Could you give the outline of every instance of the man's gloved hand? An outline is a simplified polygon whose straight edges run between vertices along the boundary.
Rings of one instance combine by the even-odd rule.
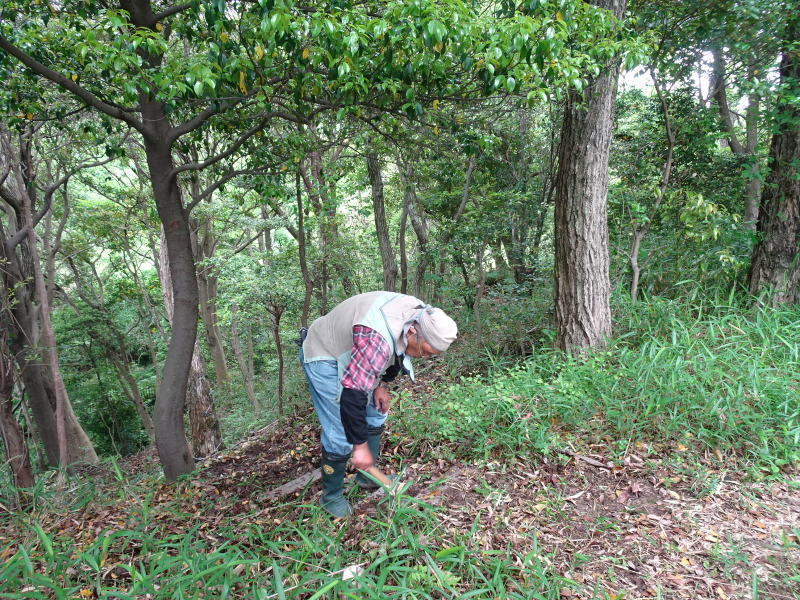
[[[366,442],[353,446],[353,451],[351,461],[354,468],[361,470],[365,470],[373,465],[373,457]]]

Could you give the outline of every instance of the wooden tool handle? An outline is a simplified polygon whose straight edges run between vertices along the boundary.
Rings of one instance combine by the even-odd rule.
[[[364,470],[369,474],[379,481],[390,490],[392,489],[393,483],[392,481],[376,467],[374,465]]]

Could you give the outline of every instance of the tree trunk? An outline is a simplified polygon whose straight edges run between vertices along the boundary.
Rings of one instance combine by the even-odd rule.
[[[32,488],[35,482],[28,451],[22,432],[12,410],[12,402],[14,383],[14,366],[5,341],[7,317],[7,307],[3,304],[0,309],[4,316],[0,320],[4,330],[0,334],[0,430],[4,443],[6,459],[11,471],[13,484],[17,491],[17,504],[21,506],[26,502],[22,494],[23,489]]]
[[[221,335],[218,324],[216,303],[218,282],[216,275],[209,274],[207,268],[203,268],[198,271],[199,303],[208,347],[214,364],[216,383],[221,385],[228,381],[229,377],[224,350],[221,340]]]
[[[210,384],[206,375],[206,366],[201,353],[199,344],[196,340],[192,358],[187,397],[189,417],[191,429],[192,449],[196,459],[205,459],[213,455],[221,449],[223,445],[219,422],[213,403],[213,396]]]
[[[486,273],[483,264],[486,245],[484,240],[481,244],[476,256],[476,261],[478,272],[478,280],[473,308],[476,328],[476,339],[481,340],[482,336],[481,301],[483,297],[485,290]]]
[[[557,346],[571,352],[579,352],[585,348],[603,347],[611,332],[609,264],[607,214],[608,160],[618,69],[616,64],[589,82],[583,95],[571,90],[565,107],[559,151],[559,165],[556,179],[555,214],[555,302],[557,326]],[[611,10],[616,17],[621,17],[627,0],[596,0],[593,4]]]
[[[314,282],[311,277],[308,266],[306,251],[306,233],[304,221],[305,209],[303,205],[300,181],[301,175],[298,167],[295,184],[296,190],[296,197],[298,216],[298,251],[299,261],[304,283],[304,298],[301,313],[301,327],[307,327],[310,308],[310,304],[314,286]]]
[[[153,422],[141,396],[138,384],[132,374],[126,352],[119,354],[109,347],[106,351],[106,355],[115,368],[120,386],[134,406],[151,443],[155,442],[155,434]]]
[[[214,266],[207,260],[213,258],[215,243],[210,216],[205,216],[201,222],[195,219],[192,220],[194,233],[193,242],[195,261],[202,264],[197,272],[199,303],[206,340],[214,364],[216,383],[222,386],[229,378],[224,350],[218,325],[216,304],[218,284],[218,278],[214,271]],[[197,178],[193,184],[193,195],[197,198],[200,194]]]
[[[773,306],[800,303],[800,106],[796,100],[800,93],[800,54],[794,47],[800,38],[800,16],[794,12],[788,20],[780,69],[782,88],[776,109],[775,131],[771,143],[769,162],[770,170],[763,192],[757,230],[761,239],[754,248],[748,278],[748,286],[751,293],[771,292],[771,302]]]
[[[404,186],[404,203],[417,238],[419,247],[419,253],[414,283],[414,295],[419,298],[423,295],[423,290],[425,275],[430,258],[428,246],[429,242],[428,226],[423,212],[418,208],[418,201],[414,187],[411,167],[405,167],[405,173],[401,168],[401,180]]]
[[[91,442],[83,429],[79,425],[72,409],[62,377],[58,360],[58,353],[51,318],[51,311],[47,290],[36,244],[36,235],[34,230],[32,201],[28,186],[24,180],[20,169],[14,169],[21,203],[23,223],[27,231],[28,250],[33,268],[33,282],[40,313],[41,339],[44,346],[43,352],[51,375],[55,400],[56,425],[59,454],[59,467],[66,469],[71,463],[82,462],[94,464],[99,461]],[[68,446],[68,435],[70,442]]]
[[[728,103],[726,85],[726,63],[722,48],[717,44],[712,47],[713,62],[712,78],[710,94],[714,97],[731,152],[745,161],[749,177],[745,189],[744,226],[750,229],[754,229],[758,220],[761,183],[758,173],[758,158],[756,151],[758,136],[759,106],[760,100],[758,94],[754,92],[748,95],[748,104],[745,115],[746,139],[744,144],[738,139],[735,128],[733,116]],[[755,60],[751,60],[748,66],[748,80],[752,83],[756,78],[756,67]]]
[[[272,333],[275,342],[278,359],[278,387],[277,391],[278,411],[279,416],[283,415],[284,409],[284,360],[282,344],[280,333],[280,323],[284,308],[280,306],[272,304],[267,308],[272,317],[273,325]]]
[[[252,371],[243,353],[238,328],[238,305],[232,304],[230,308],[231,312],[231,319],[232,345],[235,357],[239,365],[248,398],[255,412],[259,412],[260,408],[255,394],[253,376]]]
[[[222,444],[219,423],[213,405],[211,389],[205,373],[205,366],[197,340],[195,338],[190,364],[190,368],[187,384],[186,400],[190,423],[193,458],[206,458],[218,450]],[[169,249],[168,243],[164,244],[162,239],[162,255],[159,261],[158,268],[168,319],[172,325],[174,339],[177,307],[174,291],[170,276],[165,267],[167,262],[164,258],[164,246]]]
[[[398,244],[400,251],[400,274],[401,288],[400,290],[402,294],[407,294],[408,286],[408,264],[406,244],[406,234],[408,218],[408,209],[404,201],[401,217],[401,220],[398,235]]]
[[[469,199],[472,179],[476,163],[476,156],[470,156],[467,162],[463,192],[461,201],[441,240],[441,246],[443,250],[438,270],[438,281],[442,282],[444,278],[447,261],[446,253],[457,226],[465,211],[467,203]],[[441,302],[441,286],[438,286],[434,294],[437,302]]]
[[[650,72],[661,106],[667,141],[667,151],[661,174],[661,179],[655,200],[647,214],[646,222],[634,225],[629,253],[629,261],[631,268],[631,279],[630,292],[632,301],[637,301],[641,269],[639,262],[639,253],[641,244],[649,229],[650,225],[655,217],[665,195],[671,178],[673,155],[675,144],[675,135],[672,125],[671,117],[661,84],[655,71],[652,67]]]
[[[398,271],[393,250],[390,243],[388,227],[386,222],[384,202],[384,189],[379,159],[376,154],[370,153],[367,157],[367,168],[371,186],[375,223],[383,269],[383,289],[387,291],[395,291],[395,284]]]

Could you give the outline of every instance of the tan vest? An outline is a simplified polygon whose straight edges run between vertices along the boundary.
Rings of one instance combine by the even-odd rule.
[[[356,295],[342,302],[327,314],[314,321],[310,327],[303,346],[305,362],[321,360],[335,360],[340,363],[340,371],[344,368],[349,360],[353,344],[353,335],[352,330],[355,325],[363,325],[378,331],[388,343],[392,352],[396,354],[405,351],[405,344],[401,339],[404,333],[403,329],[404,321],[411,319],[417,310],[426,304],[413,296],[383,291],[377,291]]]

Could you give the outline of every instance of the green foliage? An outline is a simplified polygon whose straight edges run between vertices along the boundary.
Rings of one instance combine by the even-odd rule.
[[[591,440],[599,435],[610,436],[623,448],[635,441],[663,443],[669,453],[680,445],[716,450],[751,467],[753,475],[774,474],[800,460],[800,401],[796,393],[800,368],[800,330],[797,310],[748,309],[738,303],[670,300],[652,298],[633,305],[618,298],[618,315],[628,315],[624,330],[610,349],[577,360],[544,348],[519,366],[491,373],[488,377],[467,377],[447,388],[408,426],[427,435],[459,442],[463,452],[472,456],[542,453],[563,443],[558,436],[564,432]]]
[[[356,597],[399,597],[424,599],[446,590],[454,598],[499,597],[514,599],[559,599],[561,590],[574,585],[551,569],[549,553],[540,547],[535,535],[511,548],[485,551],[470,531],[449,533],[442,529],[434,508],[406,495],[397,497],[383,504],[381,518],[370,521],[364,534],[371,542],[363,548],[342,545],[346,524],[332,522],[317,506],[304,507],[299,516],[300,527],[291,519],[269,519],[269,524],[257,514],[241,515],[240,521],[224,519],[211,535],[198,526],[177,532],[156,524],[159,520],[191,517],[181,509],[179,499],[154,505],[152,491],[131,496],[132,516],[127,527],[84,532],[74,537],[46,530],[34,519],[21,519],[19,540],[0,548],[6,558],[0,567],[0,590],[6,598],[133,598],[147,595],[155,600],[196,597],[200,588],[223,598],[329,598],[334,592]],[[343,573],[348,567],[355,576],[344,581]],[[185,497],[193,491],[187,486],[178,491]]]

